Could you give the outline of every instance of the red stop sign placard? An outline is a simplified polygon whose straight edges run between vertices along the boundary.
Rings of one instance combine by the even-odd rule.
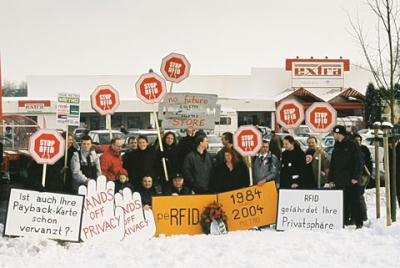
[[[172,81],[170,82],[178,83],[180,82],[189,76],[190,68],[190,64],[185,56],[181,54],[176,53],[172,53],[167,56],[163,58],[161,66],[161,72],[167,81]]]
[[[110,85],[101,85],[96,87],[96,88],[91,95],[91,102],[92,108],[100,114],[102,115],[113,114],[119,105],[120,103],[118,91],[115,89]]]
[[[33,159],[39,164],[47,164],[51,165],[58,161],[64,154],[65,146],[65,141],[63,137],[55,130],[45,129],[41,129],[36,132],[30,137],[29,144],[29,151]]]
[[[304,120],[304,112],[303,105],[298,102],[299,101],[293,100],[286,100],[281,102],[277,108],[276,115],[276,119],[279,124],[283,127],[288,128],[295,128],[299,126]]]
[[[260,149],[262,145],[262,135],[259,130],[255,127],[251,125],[245,125],[247,126],[242,126],[235,132],[234,137],[234,147],[241,155],[246,156],[251,156],[257,154]]]
[[[148,73],[140,76],[138,80],[135,85],[137,97],[146,103],[150,104],[160,102],[166,93],[167,92],[166,87],[165,80],[160,76],[155,73]]]
[[[337,113],[335,109],[328,103],[324,102],[315,102],[307,109],[306,114],[306,123],[313,132],[321,133],[328,132],[333,128],[336,123],[336,119]]]

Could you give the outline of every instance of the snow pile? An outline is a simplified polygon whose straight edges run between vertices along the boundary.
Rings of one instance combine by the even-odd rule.
[[[350,227],[339,231],[323,232],[295,231],[277,232],[272,229],[266,229],[262,231],[244,231],[232,232],[227,235],[215,236],[198,235],[194,236],[179,236],[155,238],[140,243],[129,241],[108,244],[74,243],[60,244],[54,241],[23,238],[0,238],[0,267],[105,267],[119,267],[128,265],[172,267],[198,267],[202,266],[219,267],[253,267],[257,266],[280,267],[343,267],[351,264],[354,267],[398,267],[400,262],[400,224],[396,222],[390,227],[386,227],[384,199],[381,208],[382,218],[375,221],[375,190],[369,190],[366,195],[370,220],[366,227],[360,230]]]

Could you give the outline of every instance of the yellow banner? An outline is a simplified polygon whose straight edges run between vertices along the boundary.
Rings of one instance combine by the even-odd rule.
[[[212,203],[217,201],[217,195],[188,195],[186,196],[167,196],[153,197],[152,202],[152,208],[157,229],[156,236],[163,234],[167,235],[186,234],[202,234],[202,228],[200,223],[201,215],[205,208]]]
[[[259,186],[254,186],[245,188],[238,190],[218,194],[218,201],[221,205],[227,216],[227,225],[228,231],[245,230],[255,227],[267,225],[271,224],[275,224],[276,220],[277,204],[277,199],[278,195],[276,189],[275,182],[269,182]]]

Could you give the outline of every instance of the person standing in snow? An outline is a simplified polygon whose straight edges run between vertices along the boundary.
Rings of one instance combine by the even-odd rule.
[[[362,193],[362,187],[358,184],[361,180],[362,174],[363,163],[360,149],[356,143],[348,138],[346,130],[344,126],[338,125],[333,128],[333,134],[335,141],[334,148],[332,154],[328,179],[329,187],[343,190],[344,194],[344,221],[345,225],[350,225],[350,217],[353,217],[357,228],[362,228],[363,224],[361,213],[361,207],[360,196]]]
[[[306,175],[306,160],[305,155],[298,144],[294,139],[293,136],[286,136],[283,140],[283,145],[285,150],[282,154],[281,166],[280,177],[280,188],[285,189],[307,189],[314,188],[314,184],[313,179]]]
[[[278,159],[269,149],[269,141],[263,140],[261,149],[255,158],[254,156],[252,169],[253,173],[253,181],[254,185],[258,184],[259,185],[263,184],[266,182],[274,180],[278,184],[279,170],[279,163]]]

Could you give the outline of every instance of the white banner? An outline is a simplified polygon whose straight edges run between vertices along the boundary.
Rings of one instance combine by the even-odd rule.
[[[42,238],[55,239],[69,241],[79,242],[82,213],[84,196],[78,195],[72,195],[33,191],[13,188],[11,190],[7,212],[4,235],[13,236],[38,236]]]
[[[180,93],[179,93],[168,93],[159,105],[159,119],[162,120],[162,124],[163,128],[185,129],[185,128],[192,126],[198,129],[208,129],[213,130],[215,126],[215,121],[219,122],[219,111],[216,103],[218,98],[217,95],[211,94]]]
[[[315,230],[331,230],[343,228],[343,191],[339,190],[297,190],[279,189],[279,197],[277,217],[276,229],[282,231],[292,229]]]

